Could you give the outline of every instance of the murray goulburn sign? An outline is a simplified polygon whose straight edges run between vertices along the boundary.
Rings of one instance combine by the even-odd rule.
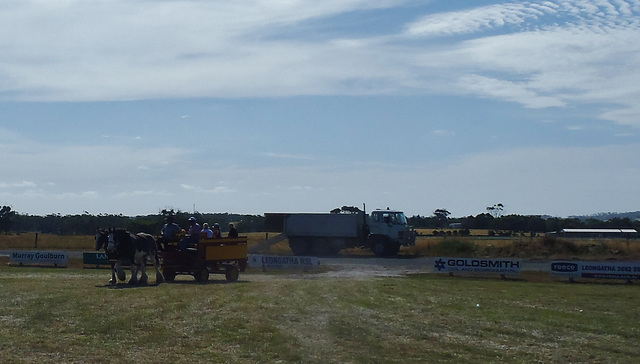
[[[44,265],[63,266],[67,266],[68,260],[68,253],[61,251],[10,251],[10,263],[22,265]]]
[[[317,257],[301,256],[279,256],[257,255],[248,255],[248,263],[250,267],[256,268],[260,268],[264,270],[271,269],[301,269],[299,270],[316,269],[319,265],[319,261]]]
[[[434,271],[441,273],[458,273],[487,274],[514,275],[520,275],[522,266],[521,261],[513,259],[495,259],[473,258],[462,258],[440,257],[436,257],[434,261]]]
[[[619,262],[575,261],[553,261],[551,264],[551,274],[555,277],[580,278],[605,279],[614,279],[635,280],[640,279],[640,262]]]

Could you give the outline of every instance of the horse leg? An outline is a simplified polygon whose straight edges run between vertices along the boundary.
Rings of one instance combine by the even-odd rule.
[[[128,284],[146,283],[147,279],[145,271],[145,257],[144,253],[140,251],[136,251],[133,257],[131,264],[132,273],[132,277]],[[138,280],[137,275],[139,269],[142,273],[140,283]]]
[[[141,276],[139,283],[144,285],[148,284],[148,276],[146,272],[146,257],[144,256],[142,256],[140,264]]]
[[[126,273],[122,267],[122,266],[119,260],[117,261],[116,262],[114,268],[118,278],[118,280],[123,281],[127,280],[126,279]]]
[[[116,274],[115,263],[116,262],[110,261],[111,269],[112,276],[109,282],[109,283],[113,285],[117,284]]]
[[[160,283],[164,282],[164,278],[161,272],[160,271],[160,265],[158,259],[156,258],[153,263],[154,263],[154,267],[156,272],[156,284],[160,284]]]
[[[161,284],[164,280],[164,278],[160,271],[160,258],[159,260],[158,250],[156,249],[150,256],[151,259],[153,259],[153,265],[155,269],[156,275],[156,284]]]
[[[134,259],[134,261],[131,262],[131,278],[128,283],[131,285],[134,285],[138,283],[137,276],[137,268],[138,270],[137,264]]]

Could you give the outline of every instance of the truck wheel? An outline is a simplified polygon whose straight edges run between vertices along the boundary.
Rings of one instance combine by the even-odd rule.
[[[229,282],[236,282],[238,279],[239,275],[239,271],[237,267],[233,266],[227,266],[225,272],[225,277],[228,283]]]
[[[311,250],[311,246],[310,245],[306,239],[302,238],[294,237],[296,238],[289,238],[289,245],[295,256],[301,256],[310,255]]]
[[[374,238],[371,248],[375,256],[380,257],[385,257],[389,255],[389,245],[387,239],[381,238]]]
[[[391,242],[389,246],[389,256],[396,256],[398,253],[400,249],[400,243],[398,242]]]
[[[340,251],[342,246],[340,241],[338,241],[335,239],[327,239],[319,238],[313,241],[313,251],[316,256],[333,256],[337,255]]]
[[[327,239],[317,238],[319,239],[314,239],[312,243],[312,250],[315,256],[328,256],[333,254],[333,250],[332,248],[331,241]]]

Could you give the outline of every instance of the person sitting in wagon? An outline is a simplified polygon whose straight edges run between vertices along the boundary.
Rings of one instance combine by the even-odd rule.
[[[190,226],[187,235],[181,240],[180,245],[180,250],[185,252],[189,248],[195,247],[196,243],[198,243],[200,239],[201,228],[197,221],[195,217],[191,217],[188,219]]]
[[[218,223],[214,223],[213,234],[213,238],[221,238],[221,234],[220,225]]]
[[[180,226],[174,222],[173,216],[167,216],[166,220],[166,224],[162,227],[161,232],[161,237],[158,241],[158,244],[161,250],[166,249],[168,243],[173,242],[177,242],[179,239],[179,235],[182,231]]]
[[[229,229],[228,234],[227,236],[232,238],[236,238],[238,237],[238,233],[233,223],[231,223],[229,225]]]
[[[201,239],[210,239],[213,237],[214,233],[209,227],[208,223],[203,223],[201,234]]]

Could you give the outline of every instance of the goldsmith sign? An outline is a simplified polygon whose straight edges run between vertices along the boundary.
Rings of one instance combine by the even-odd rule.
[[[493,259],[471,258],[461,258],[439,257],[434,260],[434,268],[436,272],[447,273],[474,273],[483,274],[488,273],[506,275],[519,275],[521,272],[521,263],[519,260],[511,259]]]

